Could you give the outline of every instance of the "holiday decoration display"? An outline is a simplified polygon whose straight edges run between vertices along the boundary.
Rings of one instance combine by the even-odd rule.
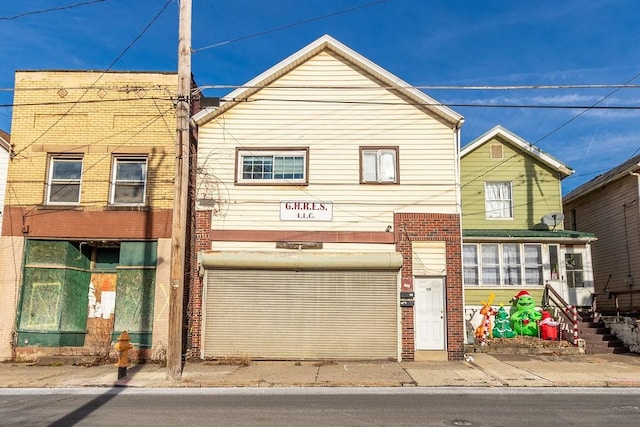
[[[489,296],[488,302],[481,301],[483,305],[479,313],[483,316],[481,324],[476,329],[476,338],[483,342],[487,340],[491,336],[492,332],[491,325],[491,316],[495,315],[496,311],[491,307],[491,304],[495,298],[495,294],[491,293]]]
[[[493,334],[493,338],[512,338],[516,336],[515,332],[512,328],[510,324],[510,317],[506,309],[505,309],[501,303],[500,307],[495,315],[494,321]]]
[[[515,310],[511,316],[511,325],[516,334],[523,335],[538,337],[538,321],[541,319],[542,315],[535,307],[535,302],[527,290],[522,290],[516,295]]]

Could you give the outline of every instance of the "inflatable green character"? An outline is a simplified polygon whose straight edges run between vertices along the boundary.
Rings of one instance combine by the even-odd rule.
[[[516,336],[516,334],[510,325],[509,315],[501,303],[501,305],[495,316],[494,322],[493,335],[494,338],[512,338]]]
[[[537,321],[541,320],[542,314],[535,308],[535,302],[527,290],[521,290],[516,296],[515,311],[511,316],[511,325],[516,334],[521,335],[534,336],[534,337],[538,336],[538,326]]]

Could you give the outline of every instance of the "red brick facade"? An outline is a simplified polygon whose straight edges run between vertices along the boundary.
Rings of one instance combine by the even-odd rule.
[[[412,250],[412,241],[446,241],[447,277],[446,275],[447,348],[449,360],[460,360],[464,357],[463,291],[462,286],[460,216],[455,214],[412,214],[395,214],[395,233],[347,233],[350,237],[329,233],[306,233],[311,240],[316,240],[321,235],[332,241],[347,241],[362,240],[364,234],[377,234],[377,239],[364,238],[367,241],[388,242],[390,236],[395,238],[397,249],[403,256],[403,266],[401,271],[403,291],[413,291]],[[197,357],[201,350],[202,302],[202,293],[203,285],[201,277],[194,275],[191,288],[190,307],[190,317],[191,355]],[[197,211],[196,216],[196,236],[195,251],[210,250],[213,240],[229,240],[232,236],[238,240],[244,233],[227,231],[225,239],[222,233],[211,230],[211,211]],[[414,307],[401,307],[402,330],[402,360],[415,360]],[[251,236],[254,241],[263,241],[276,235],[282,238],[286,231],[262,232],[252,231]],[[297,233],[298,240],[303,240],[303,233]],[[197,263],[192,267],[197,270]],[[404,287],[409,283],[409,288]]]
[[[447,268],[445,302],[446,311],[447,341],[446,345],[449,360],[461,360],[464,356],[464,327],[461,252],[461,239],[460,216],[456,214],[441,214],[395,213],[394,227],[396,231],[397,249],[403,256],[403,265],[401,275],[402,291],[413,291],[412,248],[412,241],[446,241],[446,258]],[[413,360],[415,356],[414,327],[414,312],[413,307],[403,307],[402,312],[402,360]]]
[[[188,323],[189,329],[190,347],[187,349],[192,357],[199,357],[201,348],[203,293],[203,278],[198,274],[192,274],[187,314],[189,319]],[[211,249],[211,240],[210,236],[212,215],[212,211],[195,211],[195,236],[196,234],[194,251],[196,255],[192,260],[192,271],[198,273],[197,254],[202,251]]]

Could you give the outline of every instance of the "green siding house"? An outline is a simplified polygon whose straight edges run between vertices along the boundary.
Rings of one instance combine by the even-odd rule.
[[[540,304],[545,284],[553,286],[567,302],[578,307],[589,306],[593,289],[590,244],[595,238],[594,234],[563,230],[561,181],[574,172],[571,168],[505,128],[496,126],[461,149],[461,187],[463,242],[463,277],[468,341],[472,336],[479,310],[490,294],[494,294],[493,305],[511,306],[513,299],[518,292],[525,290]]]

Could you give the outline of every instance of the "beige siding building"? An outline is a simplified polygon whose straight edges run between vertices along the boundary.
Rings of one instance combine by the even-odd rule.
[[[458,359],[462,357],[462,299],[460,277],[460,209],[458,189],[458,137],[463,118],[329,36],[322,37],[225,97],[219,108],[204,110],[193,117],[198,126],[198,222],[208,226],[198,230],[202,278],[201,327],[194,328],[193,351],[204,357],[219,357],[240,353],[255,358],[380,358],[408,359],[431,357]]]
[[[598,311],[604,314],[637,314],[640,310],[640,244],[638,238],[640,234],[640,209],[639,205],[640,185],[640,156],[637,156],[580,186],[565,196],[563,200],[567,229],[592,232],[599,237],[592,247],[595,282],[595,291]]]

